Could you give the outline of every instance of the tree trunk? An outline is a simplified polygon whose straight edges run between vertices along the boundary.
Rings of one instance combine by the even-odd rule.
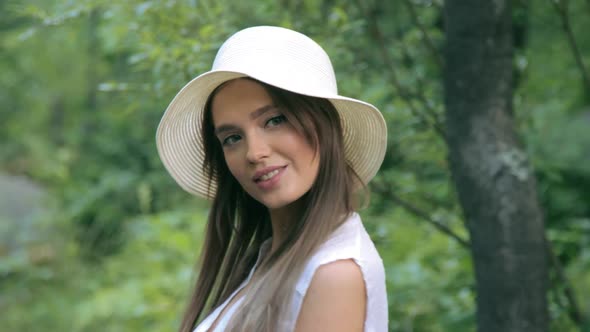
[[[487,1],[483,0],[446,0],[445,5],[446,37],[445,100],[451,170],[470,234],[476,279],[478,332],[537,332],[548,331],[547,293],[548,277],[543,218],[536,194],[536,183],[533,172],[515,132],[512,114],[513,80],[513,47],[511,23],[511,2],[506,0]]]

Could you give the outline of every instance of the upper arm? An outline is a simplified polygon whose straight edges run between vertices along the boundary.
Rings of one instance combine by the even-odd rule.
[[[363,331],[366,309],[366,288],[360,267],[350,259],[333,262],[320,266],[315,273],[303,301],[296,325],[295,332],[329,332],[333,331],[344,332],[358,332]]]

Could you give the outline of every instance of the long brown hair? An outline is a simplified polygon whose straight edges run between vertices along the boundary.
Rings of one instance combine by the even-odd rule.
[[[281,320],[287,318],[289,306],[296,282],[306,263],[315,251],[355,208],[353,189],[355,183],[362,183],[347,162],[344,153],[342,129],[338,112],[329,100],[297,94],[256,81],[264,87],[288,121],[319,153],[320,163],[317,178],[308,192],[302,198],[305,208],[290,227],[288,234],[277,250],[258,267],[251,280],[243,302],[248,304],[238,309],[232,320],[240,324],[231,324],[226,331],[277,331]],[[267,208],[247,194],[230,172],[225,162],[221,145],[215,137],[210,103],[219,88],[210,95],[203,114],[201,132],[205,153],[204,169],[211,184],[215,184],[216,190],[208,220],[205,240],[200,259],[200,273],[179,330],[181,332],[190,332],[201,318],[226,300],[245,278],[254,265],[262,243],[271,236],[271,224]]]

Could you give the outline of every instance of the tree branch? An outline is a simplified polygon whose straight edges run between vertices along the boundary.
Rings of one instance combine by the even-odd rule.
[[[425,124],[434,128],[435,132],[437,132],[446,143],[447,140],[446,133],[441,123],[438,122],[437,118],[430,119],[416,108],[412,101],[411,96],[414,95],[404,88],[399,80],[395,66],[389,56],[386,46],[387,44],[375,18],[367,19],[374,36],[377,40],[376,46],[389,73],[394,87],[397,93],[405,102],[408,106],[411,112]],[[369,16],[362,3],[362,0],[357,0],[356,2],[357,6],[363,15],[367,17]],[[423,96],[420,100],[426,100]]]
[[[555,254],[551,242],[547,239],[545,239],[547,253],[550,259],[551,266],[553,267],[557,277],[563,286],[564,295],[568,301],[569,305],[568,314],[571,320],[579,326],[583,326],[584,320],[576,300],[573,292],[572,287],[563,270],[561,264]]]
[[[442,58],[440,54],[432,41],[423,24],[419,20],[413,4],[412,4],[411,0],[403,0],[410,13],[413,22],[420,30],[422,34],[422,39],[429,50],[432,54],[438,66],[442,69],[444,65]]]
[[[443,233],[449,236],[455,240],[461,245],[467,249],[470,249],[471,245],[469,241],[464,239],[454,232],[448,227],[442,223],[433,219],[428,212],[424,211],[412,204],[406,201],[400,197],[392,191],[382,186],[372,185],[375,191],[383,195],[397,203],[407,211],[416,216],[431,224],[437,229]]]
[[[580,70],[586,90],[590,92],[590,75],[585,65],[577,44],[570,24],[568,11],[569,5],[569,0],[550,0],[553,4],[555,8],[561,19],[562,26],[567,37],[569,44],[574,56],[576,63]]]
[[[425,83],[419,75],[415,76],[417,82],[416,87],[417,93],[411,95],[411,97],[418,99],[421,103],[424,109],[437,124],[442,127],[441,123],[443,121],[440,117],[440,113],[435,108],[430,105],[425,96],[424,89]],[[407,47],[406,47],[405,43],[401,42],[400,44],[400,48],[402,52],[404,57],[408,59],[412,59],[409,52]]]

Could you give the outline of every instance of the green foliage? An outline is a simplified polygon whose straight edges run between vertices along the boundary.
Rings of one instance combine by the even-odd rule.
[[[12,248],[0,243],[0,327],[12,331],[95,331],[175,330],[191,285],[191,267],[198,254],[206,206],[181,192],[166,173],[157,155],[154,136],[159,119],[172,97],[188,80],[209,69],[218,46],[232,33],[247,26],[263,24],[287,26],[306,33],[323,45],[331,56],[339,81],[340,93],[378,104],[389,126],[388,152],[380,173],[372,183],[371,207],[362,213],[386,264],[390,305],[390,331],[471,331],[475,330],[472,265],[468,251],[399,202],[405,202],[466,240],[468,236],[449,176],[445,142],[434,126],[438,124],[444,131],[441,64],[444,35],[440,1],[413,1],[419,27],[403,1],[259,1],[255,2],[178,0],[164,1],[134,0],[112,3],[105,0],[0,1],[0,104],[0,171],[26,175],[41,184],[56,201],[42,221],[58,230]],[[590,232],[590,143],[588,97],[551,1],[530,4],[520,3],[513,16],[523,38],[517,45],[514,70],[519,82],[515,94],[515,117],[539,181],[539,193],[547,214],[548,235],[565,267],[585,316],[590,318]],[[571,2],[571,23],[586,63],[590,63],[590,43],[582,35],[590,26],[583,1]],[[552,331],[577,331],[564,309],[562,295],[551,295]]]
[[[54,249],[56,254],[40,265],[24,259],[21,268],[0,282],[0,289],[5,302],[9,299],[10,303],[0,303],[2,310],[0,317],[4,331],[127,331],[146,330],[155,331],[174,330],[178,324],[194,277],[192,267],[197,258],[196,248],[200,248],[205,216],[201,208],[135,217],[127,220],[125,231],[128,235],[125,248],[115,255],[105,259],[99,264],[81,261],[79,255],[80,247],[72,232],[64,233],[58,238],[48,239],[45,245]]]
[[[468,252],[450,238],[443,236],[428,225],[418,224],[414,217],[399,208],[392,212],[379,217],[367,215],[363,219],[382,255],[386,268],[388,295],[390,310],[390,331],[406,331],[410,330],[421,331],[474,331],[474,308],[473,277],[471,273],[471,261]]]

